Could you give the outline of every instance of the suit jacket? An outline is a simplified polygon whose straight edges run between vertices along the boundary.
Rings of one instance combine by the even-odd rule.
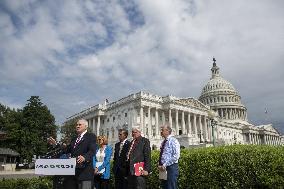
[[[119,142],[115,144],[115,148],[113,160],[113,171],[114,175],[119,175],[119,174],[123,176],[127,176],[127,166],[126,162],[127,154],[129,149],[130,143],[128,140],[126,140],[122,148],[120,155],[119,154],[120,146],[120,142]]]
[[[75,172],[75,177],[79,180],[93,180],[94,175],[93,172],[93,165],[92,167],[93,155],[95,154],[96,148],[96,136],[93,134],[88,132],[84,134],[82,138],[76,146],[74,149],[74,147],[76,140],[76,138],[73,139],[70,144],[66,149],[66,153],[71,153],[71,157],[75,158],[81,155],[85,158],[85,162],[78,164],[77,162]]]
[[[105,168],[105,170],[101,177],[101,178],[105,179],[109,179],[110,177],[110,162],[112,154],[112,147],[108,145],[107,145],[105,149],[104,150],[105,155],[104,160],[102,165],[98,167],[98,171],[100,171]],[[96,160],[96,154],[99,150],[99,147],[98,147],[95,154],[94,153],[93,160],[93,169],[97,168],[96,167],[97,158]]]
[[[134,166],[134,164],[140,162],[144,162],[144,170],[150,172],[151,166],[151,154],[150,141],[146,138],[141,136],[137,138],[137,140],[132,148],[129,158],[129,174],[131,175],[135,175]],[[131,147],[131,144],[130,145]]]

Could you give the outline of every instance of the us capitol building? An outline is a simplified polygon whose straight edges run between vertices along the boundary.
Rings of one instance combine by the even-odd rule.
[[[106,135],[111,145],[118,141],[118,129],[125,128],[129,130],[129,137],[131,137],[131,127],[139,124],[142,131],[142,134],[150,140],[153,149],[159,147],[161,141],[160,130],[161,125],[168,124],[172,127],[174,136],[179,140],[181,146],[188,147],[199,145],[211,146],[216,145],[243,144],[254,144],[279,145],[283,144],[283,138],[277,130],[270,124],[257,126],[249,123],[247,116],[247,109],[241,102],[241,97],[231,83],[224,79],[219,72],[219,68],[216,64],[216,60],[213,58],[214,63],[211,69],[212,75],[210,79],[203,88],[199,100],[191,97],[181,98],[170,95],[164,96],[160,96],[146,92],[141,91],[110,103],[106,100],[104,103],[93,106],[68,118],[66,122],[72,121],[81,118],[88,120],[89,126],[96,135]]]

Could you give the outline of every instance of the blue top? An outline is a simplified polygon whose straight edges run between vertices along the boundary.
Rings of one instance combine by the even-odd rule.
[[[105,170],[101,177],[101,178],[105,179],[109,179],[110,177],[110,162],[112,154],[112,147],[108,145],[107,145],[105,149],[104,150],[105,155],[104,160],[102,165],[98,167],[98,171],[101,171],[104,167],[105,169]],[[93,166],[94,170],[96,167],[96,163],[97,162],[96,155],[97,151],[98,153],[99,148],[97,148],[96,152],[93,157]]]
[[[162,165],[166,167],[171,165],[175,163],[178,163],[178,160],[180,156],[180,145],[177,139],[170,135],[166,138],[166,142],[164,148],[163,153],[161,157],[161,161]]]

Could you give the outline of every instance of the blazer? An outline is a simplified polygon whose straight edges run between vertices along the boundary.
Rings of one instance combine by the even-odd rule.
[[[127,140],[126,140],[122,148],[120,155],[119,154],[120,146],[120,142],[117,142],[115,145],[114,155],[113,160],[113,171],[114,175],[118,175],[127,176],[127,167],[126,160],[128,151],[130,146],[130,142]]]
[[[140,162],[144,162],[144,170],[150,173],[151,169],[151,154],[150,141],[146,138],[141,136],[136,139],[137,140],[132,148],[132,150],[129,157],[129,174],[131,175],[135,175],[134,166],[134,164]],[[131,147],[131,144],[130,145]]]
[[[82,138],[76,146],[74,149],[74,146],[77,138],[75,138],[71,141],[70,145],[67,146],[65,153],[70,153],[71,157],[75,158],[81,155],[85,158],[84,162],[80,164],[77,163],[76,166],[75,172],[75,176],[77,180],[93,180],[93,175],[92,158],[95,152],[96,148],[96,136],[93,134],[88,132],[84,134]]]
[[[109,179],[110,177],[110,162],[112,154],[112,147],[108,145],[107,145],[105,149],[104,150],[105,155],[104,160],[102,165],[98,167],[99,172],[100,171],[104,168],[105,168],[105,170],[101,177],[101,178],[105,179]],[[97,168],[96,167],[97,158],[96,160],[96,154],[99,150],[99,147],[98,147],[95,154],[94,153],[93,160],[93,169]]]

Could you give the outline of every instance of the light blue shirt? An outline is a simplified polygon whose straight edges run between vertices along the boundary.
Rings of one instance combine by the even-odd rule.
[[[171,135],[169,135],[166,140],[167,140],[165,145],[164,148],[163,153],[161,157],[161,162],[164,167],[165,167],[169,166],[175,163],[178,163],[178,160],[180,156],[180,145],[177,139],[175,138]]]

